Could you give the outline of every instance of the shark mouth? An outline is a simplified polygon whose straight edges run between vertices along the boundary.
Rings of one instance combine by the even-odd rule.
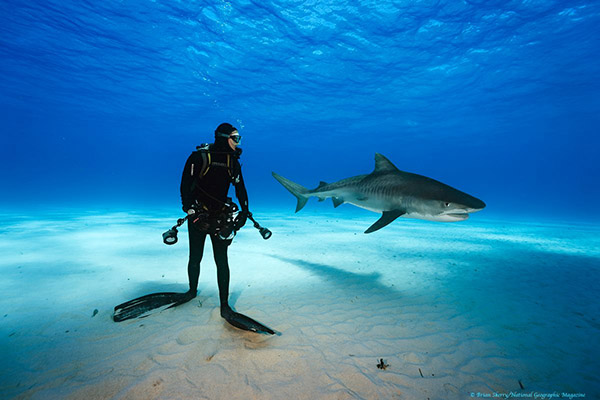
[[[461,221],[465,220],[469,218],[469,213],[467,212],[462,212],[458,211],[460,212],[453,212],[445,213],[441,215],[442,219],[448,221]]]
[[[469,214],[465,212],[466,213],[453,213],[445,214],[448,216],[459,219],[465,219],[469,218]]]
[[[453,221],[460,221],[468,219],[470,215],[470,213],[477,212],[481,210],[481,208],[466,208],[464,209],[456,209],[442,214],[442,217],[445,217]]]

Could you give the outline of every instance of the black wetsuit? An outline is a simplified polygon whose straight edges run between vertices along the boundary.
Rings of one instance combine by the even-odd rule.
[[[248,198],[241,171],[239,156],[242,150],[233,151],[227,142],[227,138],[218,137],[209,148],[211,163],[204,176],[201,176],[204,164],[200,150],[192,153],[188,159],[184,168],[180,189],[183,208],[186,212],[193,207],[198,207],[212,213],[219,213],[223,208],[226,202],[230,184],[234,184],[237,197],[240,203],[242,217],[248,213]],[[207,234],[209,235],[212,243],[217,272],[220,302],[222,308],[228,308],[229,285],[230,273],[228,264],[227,249],[232,240],[222,240],[215,234],[210,234],[206,231],[198,229],[188,218],[189,252],[188,273],[190,292],[192,296],[196,295],[200,270],[200,263],[203,256],[204,245]]]

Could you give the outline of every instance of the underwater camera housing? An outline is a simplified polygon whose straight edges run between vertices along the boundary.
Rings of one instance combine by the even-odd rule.
[[[239,213],[239,209],[237,205],[230,201],[227,205],[228,209],[212,218],[212,220],[209,220],[209,224],[213,229],[215,234],[222,240],[232,240],[235,236],[237,232],[235,228],[235,224],[237,217]]]
[[[172,245],[178,242],[178,232],[177,228],[181,226],[189,217],[193,217],[192,223],[204,230],[218,235],[221,240],[230,240],[234,238],[237,232],[235,228],[237,218],[239,214],[237,205],[231,202],[227,211],[214,216],[204,212],[200,212],[177,220],[177,224],[167,231],[162,234],[163,238],[163,242],[167,245]],[[252,221],[254,226],[265,240],[269,239],[273,233],[268,229],[259,225],[253,217],[252,213],[248,212],[248,218]]]

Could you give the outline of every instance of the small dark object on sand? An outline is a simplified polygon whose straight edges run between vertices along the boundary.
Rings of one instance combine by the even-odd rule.
[[[424,376],[420,368],[419,369],[419,370],[421,377],[425,377]]]
[[[98,313],[98,309],[94,309],[92,317],[96,316]]]
[[[523,384],[522,383],[520,379],[518,382],[520,386],[520,387],[523,391],[525,389]]]
[[[388,367],[389,367],[389,364],[386,364],[383,359],[380,359],[380,361],[377,365],[377,368],[384,370]]]

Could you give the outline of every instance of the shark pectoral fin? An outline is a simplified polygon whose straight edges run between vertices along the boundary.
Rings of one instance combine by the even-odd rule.
[[[332,201],[333,201],[334,208],[336,208],[342,204],[344,203],[344,202],[343,198],[337,197],[332,197]]]
[[[372,225],[364,232],[366,234],[371,233],[380,229],[386,226],[405,213],[405,211],[401,210],[392,210],[390,211],[384,211],[382,217],[378,220]]]

